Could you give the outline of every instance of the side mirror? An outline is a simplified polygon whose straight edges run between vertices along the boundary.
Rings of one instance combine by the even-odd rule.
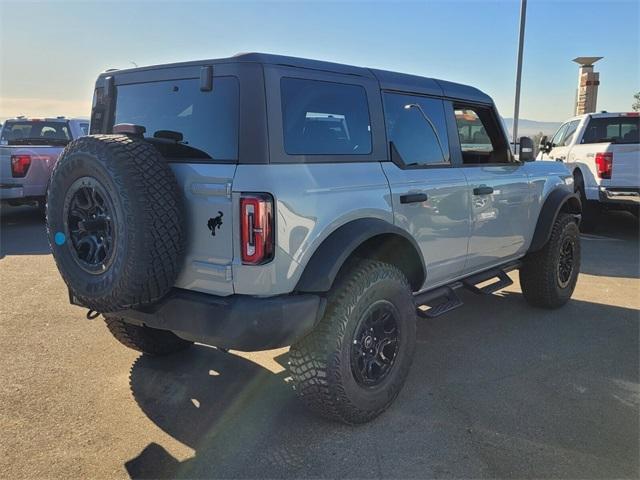
[[[520,137],[519,144],[519,160],[524,162],[533,161],[535,157],[534,156],[534,145],[532,139],[528,137]]]
[[[543,135],[540,139],[538,149],[540,152],[547,153],[550,151],[548,139],[547,135]]]

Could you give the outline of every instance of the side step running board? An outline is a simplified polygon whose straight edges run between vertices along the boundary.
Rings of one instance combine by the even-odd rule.
[[[432,290],[415,294],[414,299],[418,315],[425,318],[434,318],[439,316],[463,305],[463,303],[457,295],[456,290],[463,287],[477,294],[487,295],[492,294],[512,284],[514,282],[508,277],[507,272],[518,268],[522,265],[520,261],[516,261],[503,266],[501,269],[492,269],[476,274],[461,281],[457,281],[445,286],[442,286]],[[479,288],[478,285],[493,279],[497,279],[492,283]]]
[[[427,318],[435,318],[463,305],[455,290],[463,286],[461,282],[456,282],[451,285],[440,287],[430,291],[420,294],[415,297],[415,301],[417,306],[417,314],[422,317]]]
[[[500,269],[493,269],[465,278],[462,282],[465,288],[477,294],[487,295],[492,294],[514,283],[509,277],[506,272],[520,267],[520,262],[515,262]],[[496,281],[482,287],[477,287],[480,284],[488,281],[492,279],[496,279]]]

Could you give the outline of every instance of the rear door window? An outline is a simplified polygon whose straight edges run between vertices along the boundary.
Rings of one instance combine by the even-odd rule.
[[[362,86],[304,79],[281,78],[281,90],[284,142],[284,147],[287,154],[294,155],[363,155],[370,154],[372,149],[371,129],[367,98],[365,90]]]
[[[212,91],[201,91],[199,79],[173,80],[139,84],[121,85],[117,87],[117,99],[114,124],[126,123],[140,125],[146,128],[145,138],[152,141],[164,156],[174,159],[193,159],[217,162],[235,162],[238,158],[239,86],[236,77],[219,77],[214,79]]]
[[[607,143],[611,142],[621,144],[640,143],[640,117],[626,116],[628,117],[611,117],[591,118],[587,126],[581,142],[582,144],[601,143]]]
[[[406,165],[435,165],[449,163],[449,153],[446,129],[446,123],[443,104],[441,100],[399,94],[384,93],[385,118],[388,138]]]

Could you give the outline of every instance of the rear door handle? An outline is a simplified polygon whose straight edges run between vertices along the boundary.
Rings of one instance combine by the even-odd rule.
[[[428,200],[428,198],[427,194],[421,193],[417,193],[413,194],[405,194],[400,196],[400,203],[403,204],[414,203],[418,203],[423,202]]]
[[[492,187],[486,186],[480,186],[482,187],[477,187],[473,189],[473,194],[476,195],[488,195],[493,193],[494,191]]]

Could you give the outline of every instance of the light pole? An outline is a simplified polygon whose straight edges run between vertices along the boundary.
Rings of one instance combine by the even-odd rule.
[[[522,62],[524,42],[526,15],[526,8],[527,0],[521,0],[520,19],[519,36],[519,40],[517,60],[516,88],[515,95],[514,117],[513,122],[513,143],[516,144],[518,140],[518,125],[519,113],[520,93],[522,66]]]

